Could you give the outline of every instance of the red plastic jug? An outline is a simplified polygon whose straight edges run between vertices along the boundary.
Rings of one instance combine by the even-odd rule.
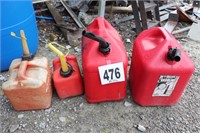
[[[22,30],[20,31],[24,52],[24,56],[23,54],[22,59],[17,59],[13,60],[9,68],[10,74],[8,81],[4,82],[2,86],[3,91],[5,95],[9,100],[13,106],[16,110],[27,110],[40,109],[44,109],[50,107],[51,103],[52,94],[51,81],[51,73],[48,61],[45,57],[33,57],[29,52],[25,36],[23,31]],[[16,36],[15,35],[14,32],[12,35]]]
[[[117,31],[102,17],[96,17],[90,26],[88,26],[87,31],[83,32],[82,51],[82,64],[84,76],[84,81],[86,97],[86,100],[90,103],[119,100],[124,99],[126,95],[126,88],[127,70],[128,60],[125,48],[121,39]]]
[[[72,55],[70,56],[66,56],[53,46],[52,43],[49,43],[48,47],[54,51],[54,52],[58,54],[60,58],[57,58],[53,60],[53,69],[54,67],[53,77],[54,85],[58,94],[59,98],[63,99],[68,97],[77,96],[83,94],[83,88],[82,79],[79,68],[78,63],[76,57]]]
[[[168,32],[164,28],[156,27],[157,28],[152,28],[144,31],[137,37],[134,43],[132,54],[132,60],[130,70],[130,84],[132,92],[132,96],[135,101],[139,104],[143,106],[174,105],[180,98],[194,70],[194,64],[174,37]]]

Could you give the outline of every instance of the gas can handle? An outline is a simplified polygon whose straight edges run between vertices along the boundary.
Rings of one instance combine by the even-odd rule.
[[[25,74],[28,64],[28,61],[26,60],[22,61],[21,61],[18,71],[17,76],[18,80],[23,80],[27,79],[26,75]]]
[[[160,29],[158,30],[160,31],[162,36],[163,36],[164,40],[169,40],[169,34],[167,30],[165,28],[160,27],[156,29]]]

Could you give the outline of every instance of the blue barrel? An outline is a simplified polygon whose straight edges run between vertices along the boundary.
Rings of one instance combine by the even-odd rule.
[[[12,32],[16,33],[17,36],[20,36],[20,30],[24,30],[27,40],[28,45],[30,52],[30,53],[35,54],[36,51],[38,47],[38,33],[34,11],[32,3],[32,0],[0,0],[1,12],[1,28],[0,26],[1,34],[0,49],[1,53],[0,62],[0,70],[3,71],[8,70],[11,63],[13,59],[18,58],[20,58],[23,54],[23,52],[21,40],[11,36],[10,33]]]

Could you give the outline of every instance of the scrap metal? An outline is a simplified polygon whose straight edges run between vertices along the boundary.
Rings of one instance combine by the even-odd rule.
[[[98,12],[98,16],[104,17],[105,13],[105,10],[106,0],[99,0],[99,7]]]
[[[196,41],[200,42],[200,36],[199,38],[200,32],[200,20],[197,20],[197,23],[193,23],[190,29],[190,31],[189,31],[187,36],[191,39]]]
[[[193,1],[193,11],[194,15],[198,17],[200,20],[200,0],[195,0],[197,1]]]
[[[187,26],[189,27],[185,27],[181,29],[173,31],[172,34],[176,34],[184,32],[190,30],[191,26]]]
[[[47,6],[55,21],[58,25],[64,25],[62,26],[66,25],[66,24],[63,19],[62,17],[53,5],[52,2],[48,1],[46,2],[45,2]],[[66,30],[62,28],[59,29],[62,31],[62,32],[65,38],[66,40],[67,38],[67,30]]]
[[[177,24],[179,19],[179,15],[178,14],[174,14],[170,13],[169,16],[167,23],[164,25],[165,30],[166,29],[171,33],[173,31]]]
[[[132,7],[133,13],[135,20],[136,30],[136,34],[138,34],[142,31],[151,27],[152,27],[160,25],[160,18],[158,6],[158,2],[147,2],[143,0],[139,0],[138,2],[136,1],[132,1]],[[147,24],[147,18],[151,19],[151,22],[150,20]]]
[[[167,8],[174,6],[178,5],[177,4],[176,2],[171,2],[173,3],[169,3],[161,6],[159,8],[160,13],[159,11],[160,15],[159,13],[160,17],[160,21],[163,21],[168,19],[169,15],[169,12],[171,11],[161,11],[163,10],[167,10]],[[128,21],[134,19],[134,15],[129,15],[131,16],[127,16],[119,19],[115,19],[113,22],[116,24],[118,24],[122,22]]]
[[[176,6],[177,12],[178,15],[179,13],[179,20],[187,22],[191,22],[191,23],[195,21],[189,17],[185,12],[185,11],[180,8],[181,7]],[[192,8],[192,7],[191,6],[191,8]],[[187,9],[187,8],[186,7],[186,9]]]
[[[129,15],[131,16],[127,16],[123,18],[114,20],[113,22],[116,24],[118,24],[122,22],[128,21],[134,19],[134,15]]]
[[[177,10],[180,10],[178,12],[179,16],[182,16],[183,12],[187,11],[193,8],[192,7],[192,6],[188,5],[190,4],[185,4],[183,5],[182,3],[181,5],[177,5],[176,8],[176,10],[170,11],[171,10],[166,10],[165,8],[165,10],[169,12],[170,13],[168,13],[164,15],[160,16],[160,20],[161,22],[167,20],[169,18],[169,14],[172,13],[177,13]],[[181,6],[183,7],[178,7]]]
[[[177,4],[176,2],[171,2],[173,3],[169,3],[165,5],[160,6],[159,9],[160,11],[168,8],[174,6],[178,5]]]
[[[77,16],[71,9],[68,5],[67,3],[62,0],[60,0],[60,1],[70,15],[75,22],[78,26],[80,28],[86,29],[86,28],[82,22],[81,22]]]
[[[128,1],[126,0],[116,0],[116,5],[119,6],[127,6],[128,5]]]
[[[90,9],[89,8],[90,3],[94,0],[68,0],[68,3],[70,8],[79,10],[81,12],[86,12]]]

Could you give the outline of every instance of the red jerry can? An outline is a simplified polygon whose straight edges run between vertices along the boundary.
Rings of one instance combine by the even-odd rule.
[[[21,59],[17,59],[13,60],[9,68],[10,76],[8,80],[9,81],[4,82],[2,86],[3,91],[5,95],[9,100],[13,106],[15,110],[29,110],[42,109],[49,108],[51,104],[52,93],[51,82],[51,73],[47,58],[43,57],[33,57],[29,52],[28,46],[27,45],[25,36],[23,30],[20,31],[23,46],[24,54]],[[14,32],[12,35],[15,36]]]
[[[83,86],[82,79],[79,68],[78,63],[76,57],[72,55],[70,56],[66,56],[52,45],[55,42],[49,43],[49,48],[59,55],[60,58],[57,58],[53,60],[53,66],[54,70],[53,75],[53,79],[55,88],[59,97],[60,98],[62,99],[83,94]]]
[[[130,84],[132,92],[132,96],[135,102],[143,106],[162,106],[173,105],[177,103],[181,96],[191,76],[194,71],[194,65],[192,61],[185,52],[184,50],[177,41],[168,31],[163,28],[159,27],[155,27],[144,31],[137,37],[134,43],[132,54],[132,60],[130,70]]]
[[[87,33],[86,31],[83,32],[82,49],[82,64],[84,76],[84,81],[86,97],[86,100],[91,103],[107,101],[111,101],[124,99],[126,95],[126,90],[127,70],[128,60],[126,51],[120,36],[116,30],[102,17],[97,17],[87,29]]]

